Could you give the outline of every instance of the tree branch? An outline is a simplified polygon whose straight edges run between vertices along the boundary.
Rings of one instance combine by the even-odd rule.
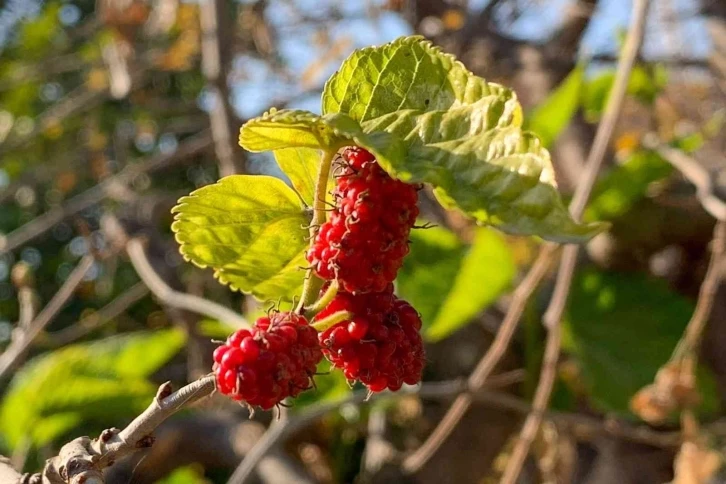
[[[14,337],[10,344],[0,356],[0,380],[7,376],[9,372],[13,370],[18,360],[23,357],[31,344],[66,304],[94,263],[94,258],[91,254],[83,257],[79,263],[47,305],[29,325],[25,331],[18,333],[18,337]]]
[[[566,305],[577,260],[579,249],[579,245],[569,245],[564,250],[551,301],[544,315],[543,320],[548,332],[540,377],[535,393],[532,412],[527,416],[516,444],[509,458],[501,480],[501,484],[515,484],[529,452],[530,447],[541,425],[543,412],[547,406],[554,386],[560,349],[561,337],[560,322]],[[570,211],[575,219],[579,219],[584,210],[603,161],[622,109],[631,72],[635,62],[643,40],[648,9],[650,4],[650,0],[634,0],[631,23],[622,54],[622,59],[618,66],[612,91],[601,123],[598,127],[593,145],[586,162],[586,168],[576,190],[570,206]]]
[[[160,386],[154,399],[147,409],[122,430],[110,429],[103,431],[99,438],[91,440],[87,437],[81,437],[63,446],[57,456],[48,460],[42,474],[44,484],[82,484],[104,484],[103,470],[122,458],[144,448],[150,447],[153,443],[152,433],[156,427],[178,411],[212,394],[216,387],[214,377],[210,374],[172,393],[171,383],[167,382]]]
[[[708,171],[701,163],[682,151],[664,144],[660,142],[655,134],[644,137],[643,144],[647,147],[654,150],[662,157],[671,164],[688,180],[696,187],[696,194],[705,210],[718,220],[722,221],[726,221],[726,201],[718,197],[715,192],[715,185],[713,174]]]
[[[529,298],[534,291],[545,274],[555,255],[557,244],[546,244],[541,250],[537,259],[523,280],[514,292],[510,306],[492,344],[469,377],[468,386],[471,392],[478,391],[493,371],[505,353],[515,333],[519,321]],[[434,430],[420,447],[403,461],[402,466],[406,473],[412,474],[420,470],[423,466],[434,454],[448,437],[472,404],[472,396],[466,392],[458,396]]]
[[[163,304],[201,314],[232,325],[238,328],[251,327],[243,316],[231,310],[212,301],[194,295],[182,293],[174,290],[165,283],[152,267],[145,253],[142,241],[136,238],[131,238],[126,245],[126,251],[136,271],[147,286]]]

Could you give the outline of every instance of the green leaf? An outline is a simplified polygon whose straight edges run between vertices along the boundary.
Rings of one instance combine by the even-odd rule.
[[[585,79],[585,65],[581,63],[577,65],[553,92],[539,105],[534,109],[526,119],[526,128],[538,134],[544,146],[549,147],[569,124],[580,105],[582,87]]]
[[[671,165],[655,152],[648,150],[639,150],[634,153],[623,163],[613,168],[596,183],[591,201],[587,207],[584,216],[584,220],[613,220],[627,213],[635,203],[645,197],[651,184],[666,178],[674,172]]]
[[[375,154],[379,162],[390,175],[410,183],[430,183],[436,187],[439,200],[448,208],[459,208],[479,221],[515,234],[534,235],[561,242],[579,242],[603,230],[603,225],[581,225],[572,220],[557,192],[554,173],[549,154],[535,134],[522,131],[522,110],[513,91],[475,76],[453,57],[442,53],[420,37],[404,37],[385,45],[354,52],[326,85],[323,97],[323,111],[326,116],[341,112],[360,122],[364,133],[370,136],[388,132],[392,138],[371,140],[359,134],[354,135],[356,141]]]
[[[297,194],[279,179],[267,176],[234,175],[222,179],[217,183],[204,187],[181,199],[172,212],[176,214],[172,227],[185,258],[200,267],[212,267],[218,280],[236,290],[251,294],[262,300],[269,299],[288,298],[301,287],[305,273],[299,268],[306,265],[304,251],[307,245],[305,228],[310,222],[310,216],[303,208]]]
[[[344,113],[356,121],[363,122],[399,111],[410,110],[423,112],[430,111],[445,111],[456,106],[478,103],[482,98],[509,99],[512,118],[521,120],[522,112],[512,91],[498,84],[488,83],[483,79],[473,75],[466,67],[453,56],[442,52],[419,35],[400,38],[379,47],[371,47],[358,50],[346,59],[341,67],[326,83],[322,99],[323,114]]]
[[[318,150],[306,148],[287,148],[274,151],[275,158],[281,170],[287,175],[295,189],[307,206],[312,206],[315,194],[315,188],[318,166],[320,163],[321,155]]]
[[[516,268],[512,254],[502,235],[490,229],[481,228],[477,231],[475,241],[462,261],[460,269],[448,294],[444,300],[433,323],[425,329],[425,337],[430,341],[441,340],[468,323],[479,313],[491,304],[505,291],[509,288],[516,274]]]
[[[498,298],[510,285],[516,270],[512,255],[502,235],[486,228],[478,228],[473,245],[467,249],[458,240],[454,234],[444,228],[435,227],[425,230],[416,230],[411,233],[411,252],[405,260],[398,279],[398,292],[415,306],[422,316],[425,338],[430,341],[441,340],[470,322],[475,316]]]
[[[649,67],[638,65],[633,68],[627,87],[627,93],[647,105],[651,105],[667,84],[667,73],[662,66]],[[597,122],[604,111],[615,79],[615,69],[610,69],[585,82],[582,91],[582,105],[586,119],[592,122]]]
[[[0,430],[12,448],[27,436],[35,446],[46,445],[80,423],[107,425],[109,417],[116,420],[132,416],[143,410],[153,396],[157,387],[145,378],[156,371],[181,349],[185,341],[184,332],[174,329],[119,336],[91,343],[77,344],[35,358],[15,374],[0,407]]]
[[[301,110],[277,110],[273,108],[261,116],[249,120],[241,127],[239,141],[240,145],[248,151],[257,152],[296,147],[303,148],[336,150],[346,145],[351,138],[344,133],[351,133],[360,132],[360,127],[356,122],[344,115],[336,115],[320,116],[310,112]]]
[[[462,262],[466,249],[453,232],[441,227],[435,226],[427,229],[412,230],[409,237],[411,241],[410,252],[405,258],[397,279],[397,292],[414,306],[421,315],[425,335],[428,327],[436,318],[439,309],[453,284]]]
[[[658,369],[668,361],[693,311],[693,303],[673,292],[661,281],[650,279],[639,274],[609,273],[587,270],[577,275],[572,287],[567,316],[563,323],[563,347],[574,354],[581,366],[583,379],[594,407],[602,411],[629,414],[628,401],[639,389],[652,382]],[[702,411],[714,411],[717,407],[717,400],[710,385],[701,385],[700,389],[704,397]]]
[[[479,221],[515,234],[534,235],[560,242],[581,242],[602,230],[604,225],[581,225],[573,220],[560,199],[549,154],[535,135],[521,130],[522,112],[515,94],[510,90],[473,75],[451,56],[443,53],[418,37],[406,37],[377,48],[364,49],[353,54],[327,83],[323,98],[323,117],[304,111],[272,111],[246,123],[241,129],[240,144],[251,152],[296,147],[333,151],[352,144],[362,146],[374,154],[383,168],[393,176],[409,183],[429,183],[435,186],[440,201],[448,208],[459,208]]]

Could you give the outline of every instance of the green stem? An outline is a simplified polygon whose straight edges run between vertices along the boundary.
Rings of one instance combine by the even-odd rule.
[[[326,290],[324,294],[314,303],[309,306],[306,311],[310,316],[311,318],[322,310],[334,299],[338,292],[339,285],[337,280],[333,280],[330,285]]]
[[[325,206],[327,186],[332,162],[338,150],[325,150],[323,153],[316,181],[313,205],[313,215],[310,228],[310,244],[313,244],[318,231],[320,227],[326,220],[326,215]],[[315,275],[311,267],[308,271],[304,284],[300,301],[296,311],[301,314],[305,313],[305,308],[315,301],[322,285],[323,281]]]
[[[311,324],[311,326],[319,332],[323,332],[337,324],[343,321],[352,319],[353,315],[350,311],[339,311],[328,316]]]

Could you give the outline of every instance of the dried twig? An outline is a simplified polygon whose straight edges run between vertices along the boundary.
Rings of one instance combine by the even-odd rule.
[[[242,315],[212,301],[193,295],[179,292],[174,290],[165,283],[152,267],[147,257],[141,239],[136,238],[127,240],[126,251],[136,271],[147,286],[164,304],[207,316],[232,325],[239,328],[251,326]]]
[[[712,243],[712,253],[707,272],[700,288],[695,310],[686,328],[680,346],[682,352],[697,352],[707,322],[713,306],[715,297],[726,270],[723,263],[726,259],[726,220],[722,220],[715,225]]]
[[[718,197],[714,192],[714,186],[713,173],[710,173],[701,163],[682,151],[671,147],[662,143],[658,140],[657,135],[652,134],[645,137],[643,141],[644,145],[654,150],[662,157],[674,166],[687,179],[696,187],[696,193],[703,207],[707,211],[715,218],[722,221],[726,220],[726,201]]]
[[[19,333],[18,337],[15,337],[0,357],[0,379],[4,378],[15,366],[17,362],[25,353],[33,342],[64,306],[71,297],[94,263],[94,256],[86,255],[79,263],[47,305],[28,326],[26,331]]]
[[[552,298],[543,318],[548,333],[540,376],[533,403],[533,410],[526,419],[501,479],[501,484],[515,484],[529,452],[530,447],[539,429],[554,386],[560,349],[561,337],[560,321],[564,311],[570,290],[580,246],[570,245],[564,249]],[[635,62],[643,40],[648,9],[650,4],[650,0],[635,0],[633,4],[633,12],[630,26],[616,74],[612,91],[609,98],[602,121],[598,127],[593,145],[588,157],[584,174],[578,185],[570,206],[570,211],[575,219],[579,219],[582,215],[603,161],[622,109],[631,72]]]
[[[470,391],[475,392],[479,390],[504,355],[515,332],[520,318],[530,296],[544,275],[555,254],[556,244],[547,244],[542,249],[537,259],[526,276],[514,292],[510,306],[492,344],[469,378],[468,385]],[[450,434],[471,405],[473,396],[467,393],[462,393],[455,400],[438,425],[423,444],[402,463],[403,470],[408,473],[415,473],[428,461]]]
[[[49,334],[46,337],[52,346],[57,347],[66,345],[81,338],[116,318],[131,306],[145,297],[149,292],[148,288],[144,283],[139,282],[121,294],[104,307],[98,310],[63,329]]]

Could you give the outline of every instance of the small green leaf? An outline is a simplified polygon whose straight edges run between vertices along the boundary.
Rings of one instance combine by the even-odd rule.
[[[647,150],[639,150],[634,153],[623,163],[613,168],[600,179],[595,186],[592,198],[584,214],[584,220],[613,220],[627,213],[635,203],[645,197],[651,184],[667,177],[673,172],[672,166],[655,152]]]
[[[430,341],[441,340],[468,323],[480,312],[496,300],[501,294],[509,288],[516,274],[516,268],[512,254],[502,235],[490,229],[479,228],[473,244],[464,258],[450,291],[443,302],[433,323],[425,329],[425,338]]]
[[[200,267],[212,267],[218,280],[234,289],[249,293],[260,299],[290,298],[302,284],[305,272],[299,269],[306,265],[304,251],[307,245],[305,228],[310,222],[310,215],[304,210],[298,195],[281,180],[267,176],[234,175],[222,179],[217,183],[204,187],[181,199],[172,212],[176,214],[172,227],[184,257]]]
[[[12,448],[27,436],[35,446],[46,445],[79,424],[107,424],[109,418],[118,419],[133,416],[147,406],[157,387],[145,378],[163,365],[183,346],[185,339],[183,331],[174,329],[118,336],[95,342],[71,345],[35,358],[15,374],[0,407],[0,431]]]
[[[341,147],[346,145],[349,138],[340,133],[361,131],[358,124],[345,115],[338,115],[320,116],[310,112],[301,110],[277,110],[273,108],[269,112],[248,121],[241,127],[239,141],[240,145],[248,151],[257,152],[275,150],[293,147],[336,150]]]
[[[581,63],[577,65],[552,93],[539,105],[534,109],[526,119],[525,127],[538,134],[544,146],[549,147],[569,124],[580,105],[581,92],[585,76],[585,65]]]
[[[430,341],[441,340],[470,322],[473,318],[501,295],[509,286],[515,274],[515,265],[510,251],[503,237],[491,229],[483,228],[478,229],[474,242],[468,249],[461,244],[453,233],[443,228],[436,227],[424,230],[416,230],[411,233],[411,252],[405,260],[398,279],[398,292],[418,309],[422,317],[425,338]]]
[[[320,163],[321,155],[318,150],[307,148],[287,148],[274,151],[275,158],[280,168],[289,178],[293,186],[307,206],[312,206],[314,200],[316,179],[318,167]]]
[[[594,270],[587,270],[577,275],[572,287],[567,316],[563,322],[563,347],[574,354],[581,366],[583,378],[593,405],[599,410],[630,414],[628,404],[631,397],[642,387],[652,382],[658,369],[668,361],[693,311],[693,303],[670,290],[663,282],[635,274],[598,272]],[[701,385],[700,389],[704,399],[701,410],[706,412],[715,410],[718,404],[710,385]]]

